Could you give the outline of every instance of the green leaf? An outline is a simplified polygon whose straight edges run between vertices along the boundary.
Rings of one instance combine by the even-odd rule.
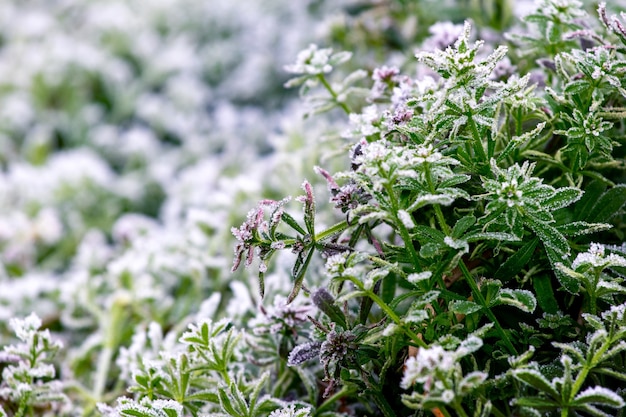
[[[512,371],[514,377],[528,385],[529,385],[543,393],[544,393],[555,399],[560,398],[560,394],[551,384],[546,377],[537,370],[528,368],[522,369],[516,369]],[[523,400],[520,399],[516,401]]]
[[[533,408],[539,410],[549,410],[554,409],[559,407],[558,403],[552,400],[539,397],[523,397],[514,399],[514,404],[521,407],[528,407]]]
[[[281,219],[291,227],[299,233],[303,235],[306,235],[306,231],[299,225],[293,217],[286,212],[283,212]]]
[[[419,254],[424,258],[430,258],[435,256],[439,253],[443,246],[442,244],[429,243],[424,245],[420,248]]]
[[[591,387],[578,394],[570,404],[574,406],[579,406],[585,404],[595,404],[602,405],[614,408],[620,408],[625,406],[626,404],[622,398],[615,392],[607,388],[598,386],[594,387]]]
[[[547,275],[535,275],[533,278],[533,286],[539,306],[544,312],[552,314],[556,313],[558,310],[558,304],[554,295],[554,291],[552,287],[551,278]]]
[[[565,94],[577,94],[582,92],[589,88],[590,86],[588,81],[584,79],[580,80],[578,80],[572,81],[567,84],[564,89]]]
[[[539,238],[547,249],[549,248],[563,256],[564,255],[569,254],[570,250],[568,243],[564,236],[553,226],[545,222],[536,219],[532,217],[526,216],[524,218],[524,222],[532,231],[536,233]]]
[[[443,246],[446,235],[440,231],[431,227],[421,225],[417,225],[412,231],[415,235],[418,240],[423,243],[429,243],[427,242],[435,243],[439,244]]]
[[[167,416],[168,417],[178,417],[179,415],[178,411],[173,409],[171,409],[163,408],[162,410]]]
[[[469,373],[459,382],[457,390],[459,391],[461,395],[465,395],[473,391],[477,388],[486,380],[488,375],[483,372],[475,371]]]
[[[473,242],[485,240],[495,240],[503,242],[511,242],[520,241],[519,237],[513,234],[500,232],[480,232],[476,233],[473,233],[466,236],[463,238],[468,242]]]
[[[585,220],[592,222],[598,222],[602,223],[608,221],[618,213],[626,203],[626,185],[620,184],[610,189],[600,196],[593,208],[589,211]]]
[[[500,279],[506,282],[511,279],[528,264],[532,256],[539,241],[539,238],[534,238],[525,244],[505,261],[495,273],[495,278]]]
[[[481,310],[483,307],[475,302],[466,300],[454,300],[449,304],[449,309],[453,312],[457,314],[469,315],[476,312]]]
[[[612,225],[605,223],[590,223],[582,221],[571,222],[557,226],[557,229],[566,236],[570,236],[574,237],[582,235],[590,234],[610,229]]]
[[[546,253],[551,264],[552,269],[562,287],[572,294],[578,293],[580,289],[580,285],[579,280],[570,276],[566,274],[558,268],[557,264],[561,264],[565,260],[563,255],[559,253],[552,248],[546,246]]]
[[[476,223],[476,219],[473,215],[469,215],[461,218],[457,221],[453,229],[452,233],[452,237],[456,239],[461,238],[464,233],[472,226]]]
[[[139,417],[154,417],[154,415],[137,410],[133,409],[124,409],[126,410],[121,410],[120,413],[122,416]]]
[[[593,208],[606,188],[606,184],[603,181],[595,180],[586,185],[582,198],[575,204],[574,211],[574,219],[583,220],[587,219],[593,210]]]
[[[559,189],[549,198],[543,201],[542,202],[542,208],[546,209],[550,211],[556,210],[561,208],[566,207],[579,200],[583,194],[583,193],[580,189],[571,187],[565,187]]]
[[[306,271],[311,260],[314,252],[314,247],[311,247],[307,254],[306,259],[295,277],[292,289],[287,299],[287,303],[291,303],[295,298],[298,294],[302,286]]]
[[[256,404],[260,395],[261,391],[267,383],[269,379],[269,371],[265,371],[261,376],[255,383],[253,390],[249,395],[249,407],[251,411],[254,411],[256,407]],[[255,413],[250,413],[253,414]]]
[[[225,411],[231,416],[238,416],[240,415],[235,409],[232,404],[231,399],[224,387],[220,387],[218,390],[218,394],[220,402],[220,407]]]
[[[531,313],[535,310],[537,305],[537,301],[533,293],[527,290],[517,289],[501,289],[498,295],[497,299],[500,303],[513,306],[518,308],[526,312]]]
[[[470,180],[471,176],[463,174],[456,174],[442,181],[438,186],[438,188],[445,188],[452,187],[456,185],[464,183]]]
[[[188,402],[207,402],[212,403],[219,404],[219,396],[213,391],[207,390],[203,390],[205,391],[200,391],[194,392],[186,396],[185,400]]]

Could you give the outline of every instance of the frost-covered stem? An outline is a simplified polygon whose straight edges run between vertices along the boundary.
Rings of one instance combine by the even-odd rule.
[[[439,204],[433,204],[434,208],[436,217],[439,224],[442,230],[445,234],[449,236],[451,234],[451,230],[446,221],[440,206]],[[432,176],[429,164],[425,163],[426,178],[429,189],[431,193],[435,194],[435,188],[433,183]]]
[[[334,91],[332,87],[328,82],[323,74],[318,74],[318,78],[322,84],[327,90],[330,94],[335,102],[336,103],[342,108],[345,113],[349,115],[350,114],[350,110],[345,103],[339,100],[338,97],[337,93]]]
[[[394,219],[400,233],[402,239],[408,252],[416,272],[421,272],[421,266],[419,260],[418,255],[413,245],[413,241],[410,236],[408,230],[404,224],[399,217],[398,213],[399,211],[398,200],[392,186],[388,181],[384,186],[389,196],[393,212]]]
[[[94,384],[94,397],[97,399],[101,399],[102,395],[103,395],[109,370],[113,355],[114,351],[112,347],[106,346],[101,350],[99,355],[97,364],[96,373]]]
[[[601,269],[600,271],[595,271],[593,283],[586,289],[589,295],[589,313],[595,315],[597,308],[597,300],[596,289],[600,280]]]
[[[348,277],[350,281],[362,291],[380,307],[383,312],[409,336],[415,343],[421,347],[426,348],[428,347],[424,341],[408,327],[406,325],[387,303],[384,302],[376,293],[371,290],[366,288],[360,280],[355,277]]]
[[[123,327],[124,315],[124,309],[126,305],[126,301],[122,299],[116,299],[112,304],[111,312],[105,330],[105,338],[103,342],[103,347],[99,355],[96,370],[96,374],[94,380],[93,397],[99,401],[104,393],[106,386],[107,379],[114,354],[118,346],[120,329]]]
[[[573,383],[572,388],[570,394],[569,402],[572,402],[582,387],[590,371],[599,363],[601,359],[609,348],[613,339],[613,335],[609,334],[600,348],[596,351],[591,360],[582,364],[583,365],[574,382]]]
[[[325,239],[331,236],[341,232],[350,226],[348,225],[347,221],[343,220],[345,221],[340,222],[317,234],[315,236],[314,240],[316,241],[320,241]]]
[[[521,136],[523,131],[522,116],[522,107],[518,107],[516,110],[515,123],[516,121],[516,136]]]
[[[479,133],[478,128],[473,118],[473,115],[470,114],[468,117],[468,121],[474,142],[474,148],[479,157],[481,161],[486,161],[487,159],[482,143],[482,140]]]
[[[25,392],[21,398],[20,399],[19,408],[14,416],[17,417],[23,417],[25,412],[26,412],[27,406],[28,403],[31,395],[31,392]]]
[[[492,311],[488,308],[487,304],[474,279],[462,259],[459,263],[459,267],[472,291],[473,296],[476,302],[483,307],[486,314],[493,323],[501,338],[512,354],[518,355],[518,353],[511,341],[509,337],[500,324],[497,318]]]

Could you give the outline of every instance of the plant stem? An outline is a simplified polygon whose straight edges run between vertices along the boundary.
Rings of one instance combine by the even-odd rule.
[[[338,96],[331,86],[328,82],[323,74],[318,74],[318,78],[330,94],[335,102],[336,103],[342,108],[345,113],[349,115],[350,114],[350,110],[344,102],[338,100]]]
[[[343,386],[340,390],[328,398],[315,410],[314,416],[318,416],[332,405],[336,401],[343,397],[352,394],[357,390],[354,387]]]
[[[408,230],[404,224],[400,219],[398,215],[399,210],[398,199],[391,183],[391,178],[384,186],[388,194],[393,212],[394,219],[406,248],[411,259],[415,272],[421,272],[422,270],[418,255],[413,245],[413,241],[410,236]]]
[[[451,235],[451,230],[446,221],[440,206],[439,204],[434,204],[434,208],[436,217],[439,224],[443,232],[447,235]],[[425,163],[425,168],[426,178],[429,190],[434,195],[436,191],[433,181],[429,163]]]
[[[482,144],[482,140],[479,133],[478,128],[471,113],[468,117],[468,121],[472,134],[474,141],[474,150],[476,151],[477,155],[476,155],[481,161],[486,162],[487,158]]]
[[[505,344],[512,354],[518,355],[518,353],[511,341],[509,337],[500,324],[497,318],[487,305],[486,301],[472,276],[462,259],[459,263],[459,267],[472,291],[475,301],[479,303],[483,307],[486,314],[494,324],[498,333]]]
[[[350,281],[356,285],[361,291],[365,292],[367,296],[375,302],[391,320],[403,329],[403,330],[416,344],[423,348],[427,348],[426,343],[416,334],[409,328],[402,321],[391,307],[387,304],[375,293],[369,289],[366,289],[362,282],[355,277],[349,277]]]
[[[345,220],[330,227],[315,235],[314,240],[317,242],[325,239],[331,236],[341,232],[348,228],[349,224]]]
[[[457,414],[457,416],[462,417],[468,417],[468,414],[467,414],[462,406],[462,405],[458,398],[457,398],[452,405]]]

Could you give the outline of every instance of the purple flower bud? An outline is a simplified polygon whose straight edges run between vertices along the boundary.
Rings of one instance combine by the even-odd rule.
[[[318,356],[320,352],[320,350],[322,343],[320,342],[309,342],[296,346],[290,353],[288,359],[288,366],[296,366],[301,364]]]

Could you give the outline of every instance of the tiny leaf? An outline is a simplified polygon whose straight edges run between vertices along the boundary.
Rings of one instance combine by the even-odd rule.
[[[537,301],[533,293],[527,290],[515,289],[502,289],[499,293],[497,299],[500,303],[513,306],[518,308],[523,311],[531,313],[535,310],[537,305]]]
[[[544,375],[537,370],[533,369],[526,368],[524,369],[519,369],[513,370],[513,376],[524,383],[533,387],[541,392],[545,393],[555,399],[560,397],[559,393],[551,384]]]

